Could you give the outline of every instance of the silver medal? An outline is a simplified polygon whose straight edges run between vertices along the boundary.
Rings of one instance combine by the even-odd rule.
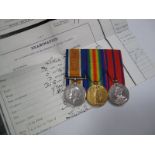
[[[79,106],[85,102],[86,93],[84,88],[82,86],[78,85],[75,83],[73,84],[72,84],[66,87],[66,89],[64,91],[64,98],[65,102],[70,104],[74,106]]]
[[[118,83],[116,83],[110,87],[109,92],[109,101],[113,104],[118,105],[122,105],[128,101],[129,97],[129,92],[127,88],[123,85]]]

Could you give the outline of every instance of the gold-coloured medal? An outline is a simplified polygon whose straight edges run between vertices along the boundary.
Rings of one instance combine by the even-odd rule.
[[[87,99],[88,103],[92,105],[93,106],[101,106],[105,104],[108,98],[108,93],[106,89],[101,85],[97,84],[94,84],[88,88],[87,93]]]

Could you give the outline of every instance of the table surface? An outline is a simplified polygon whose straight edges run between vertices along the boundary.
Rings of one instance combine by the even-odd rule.
[[[104,106],[100,108],[94,108],[78,116],[66,121],[44,133],[45,134],[155,134],[155,95],[154,91],[155,87],[155,77],[131,89],[130,90],[130,98],[127,104],[121,107],[116,107],[108,103]],[[145,51],[149,56],[153,63],[155,64],[155,20],[128,20],[129,25],[130,29],[135,35],[140,45]]]

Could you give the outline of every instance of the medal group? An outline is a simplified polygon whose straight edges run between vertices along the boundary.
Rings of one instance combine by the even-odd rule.
[[[108,99],[112,104],[117,105],[122,105],[128,101],[129,97],[129,92],[127,88],[125,87],[125,83],[122,58],[120,50],[108,49],[67,49],[66,52],[65,79],[66,77],[66,88],[64,92],[64,101],[69,104],[73,106],[78,106],[82,105],[86,99],[88,103],[93,106],[101,106],[105,104]]]

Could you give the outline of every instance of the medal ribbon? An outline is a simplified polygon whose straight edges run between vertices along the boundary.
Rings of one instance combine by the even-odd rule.
[[[118,80],[117,81],[122,84],[125,84],[122,59],[121,52],[120,50],[104,49],[71,49],[67,49],[66,52],[66,72],[65,70],[66,77],[82,77],[84,78],[86,74],[87,76],[87,80],[79,80],[78,84],[79,83],[83,84],[83,85],[86,90],[93,84],[93,80],[99,82],[99,84],[103,85],[107,90],[114,84],[114,80]],[[66,85],[70,85],[70,80],[66,78]]]
[[[84,78],[85,76],[84,77],[85,73],[85,52],[80,50],[81,49],[70,49],[68,50],[67,48],[66,53],[66,69],[65,67],[66,72],[65,70],[66,77],[76,77],[79,78],[77,77],[81,78],[80,77]],[[69,85],[70,81],[68,78],[66,81],[66,85]],[[79,80],[78,83],[82,83],[81,81],[83,80]]]
[[[114,80],[117,80],[119,84],[120,83],[124,85],[125,85],[125,81],[124,77],[123,66],[121,52],[120,50],[106,50],[104,51],[106,64],[107,68],[107,70],[108,82],[107,80],[108,89],[114,84]]]
[[[89,85],[90,87],[93,83],[91,82],[97,82],[102,85],[106,86],[106,78],[105,67],[104,54],[103,50],[99,49],[89,49],[87,52],[87,65],[86,70],[87,68],[87,74],[89,81]]]

